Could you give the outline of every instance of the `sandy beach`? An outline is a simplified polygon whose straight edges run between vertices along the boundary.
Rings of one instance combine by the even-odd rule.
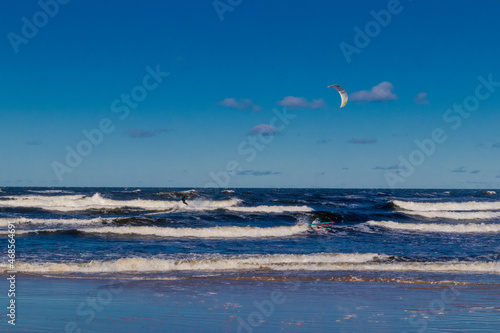
[[[498,285],[406,283],[384,282],[314,281],[271,281],[264,279],[256,280],[248,277],[230,278],[208,278],[161,280],[101,279],[40,277],[23,275],[19,276],[17,301],[18,305],[16,331],[29,332],[239,332],[350,332],[359,331],[382,332],[429,332],[441,330],[469,332],[478,332],[495,327],[500,311],[497,302],[500,296],[500,289]],[[13,331],[4,325],[5,317],[0,322],[2,331]]]

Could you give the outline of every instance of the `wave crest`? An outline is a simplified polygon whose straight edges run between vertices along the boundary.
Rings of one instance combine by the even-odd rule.
[[[63,274],[70,273],[130,273],[134,274],[147,272],[156,273],[166,273],[180,271],[263,271],[267,270],[280,271],[373,271],[428,272],[485,273],[500,274],[500,263],[494,262],[451,261],[447,262],[384,262],[389,258],[387,255],[370,253],[363,254],[353,253],[318,253],[301,255],[295,254],[264,255],[212,256],[205,257],[195,256],[183,259],[135,258],[128,257],[110,261],[94,261],[83,263],[64,263],[46,262],[36,263],[20,262],[16,264],[18,272]],[[7,264],[0,263],[0,271],[8,271]]]
[[[277,237],[286,237],[300,234],[309,231],[309,225],[305,224],[299,224],[301,225],[260,228],[258,227],[242,227],[232,226],[204,228],[173,228],[150,226],[137,226],[109,227],[91,228],[77,229],[77,232],[97,234],[125,235],[166,237],[179,238],[187,237],[200,238],[254,238]],[[17,230],[17,234],[25,234],[39,232],[56,232],[67,231],[70,229],[40,229],[36,230]]]
[[[456,220],[465,220],[492,219],[500,217],[500,212],[484,211],[463,212],[443,211],[407,211],[404,213],[411,215],[415,215],[424,217],[429,218],[442,218]]]
[[[316,267],[321,268],[328,264],[356,264],[369,262],[387,256],[376,254],[341,254],[320,253],[316,254],[301,255],[291,254],[267,255],[212,256],[201,258],[195,257],[184,259],[130,258],[123,258],[111,261],[93,261],[86,263],[55,263],[51,262],[35,263],[16,263],[16,269],[20,272],[69,273],[105,273],[150,272],[195,271],[215,271],[260,270],[264,269],[279,270],[310,270]],[[5,271],[8,265],[0,263],[1,269]]]
[[[200,200],[202,199],[189,200],[187,205],[178,200],[172,201],[150,200],[139,199],[129,200],[115,200],[102,197],[98,192],[91,197],[82,195],[56,196],[11,196],[0,199],[0,207],[9,207],[40,208],[45,210],[66,212],[96,210],[108,210],[127,209],[169,211],[173,210],[178,211],[206,211],[222,209],[238,212],[255,213],[305,212],[314,210],[306,206],[266,206],[248,207],[238,206],[243,201],[236,198],[216,201],[214,200]]]
[[[465,202],[421,202],[403,201],[395,200],[391,202],[394,206],[410,211],[427,211],[425,212],[434,211],[473,211],[496,210],[500,210],[500,202],[477,202],[473,201]]]
[[[383,227],[386,228],[391,229],[408,231],[431,232],[454,233],[496,233],[500,232],[500,224],[471,223],[467,224],[450,224],[414,223],[402,223],[390,221],[368,221],[367,224],[371,226]]]

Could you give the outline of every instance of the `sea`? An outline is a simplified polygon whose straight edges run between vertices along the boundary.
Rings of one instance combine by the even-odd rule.
[[[313,288],[315,297],[321,305],[321,295],[327,295],[332,283],[349,283],[349,289],[384,284],[467,286],[485,286],[486,290],[498,290],[500,279],[500,196],[499,190],[455,189],[265,189],[243,188],[228,189],[152,188],[26,188],[7,187],[0,190],[0,231],[6,242],[0,252],[0,271],[6,274],[9,269],[7,251],[8,225],[14,226],[16,245],[15,271],[29,278],[97,279],[137,281],[207,281],[208,285],[223,281],[229,287],[242,281],[266,281],[303,283],[293,288]],[[248,317],[234,317],[234,331],[257,330]],[[454,300],[461,297],[452,293],[446,297]],[[318,222],[332,222],[319,226],[311,225]],[[442,298],[440,302],[451,307]]]
[[[177,277],[198,275],[305,276],[328,276],[348,273],[358,277],[403,278],[409,277],[426,279],[439,275],[458,282],[472,277],[477,281],[497,280],[500,273],[500,197],[495,191],[473,190],[375,190],[301,189],[238,189],[217,191],[209,189],[104,188],[4,188],[0,194],[0,226],[4,228],[10,223],[16,225],[17,247],[16,270],[32,274],[168,276]],[[328,226],[310,226],[314,222],[331,222]],[[7,262],[4,251],[3,266]]]

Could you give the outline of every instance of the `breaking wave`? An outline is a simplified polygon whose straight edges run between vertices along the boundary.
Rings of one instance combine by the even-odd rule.
[[[477,202],[473,201],[465,202],[417,202],[405,201],[393,200],[392,204],[400,208],[411,211],[427,211],[425,212],[434,211],[477,211],[496,210],[500,210],[500,202],[497,201],[493,202]]]
[[[168,211],[172,210],[191,211],[206,211],[223,209],[240,212],[259,212],[272,213],[312,211],[312,208],[305,206],[268,206],[246,207],[236,206],[243,202],[239,199],[234,198],[227,200],[190,200],[188,205],[183,204],[180,200],[172,201],[150,200],[137,199],[131,200],[116,200],[104,198],[98,193],[90,197],[81,195],[57,196],[13,196],[5,197],[0,200],[0,207],[9,207],[40,208],[45,210],[67,212],[93,210],[105,210],[128,209],[149,210]]]
[[[98,192],[91,197],[81,195],[59,196],[53,196],[49,197],[43,196],[18,196],[6,197],[7,200],[0,200],[0,207],[13,207],[36,208],[41,208],[46,210],[67,212],[72,211],[99,210],[109,210],[125,208],[148,210],[170,210],[174,209],[191,210],[214,210],[236,205],[240,203],[240,200],[236,199],[217,201],[211,201],[207,200],[203,201],[199,200],[191,202],[189,207],[178,201],[145,200],[141,199],[127,200],[116,200],[103,198]]]
[[[500,212],[485,211],[463,212],[441,211],[406,211],[405,214],[414,215],[420,216],[428,218],[441,218],[457,220],[466,220],[487,219],[492,219],[500,217]]]
[[[59,190],[27,190],[27,192],[42,194],[48,194],[65,193],[72,193],[71,191]]]
[[[0,219],[0,227],[6,227],[9,223],[20,224],[26,224],[49,225],[75,225],[98,224],[114,220],[112,219],[102,218],[98,218],[88,219],[43,219],[19,218],[4,218]]]
[[[367,224],[371,226],[383,227],[384,228],[409,231],[430,232],[455,233],[495,233],[500,232],[500,224],[468,223],[470,224],[442,224],[420,223],[417,224],[413,223],[402,223],[390,221],[368,221]]]
[[[309,230],[308,224],[299,224],[301,225],[262,228],[256,227],[239,227],[235,226],[203,228],[172,228],[149,226],[135,226],[113,227],[89,228],[77,229],[78,232],[86,233],[99,234],[128,235],[151,236],[179,238],[187,237],[200,238],[227,238],[231,239],[238,238],[254,238],[277,237],[287,237],[303,233]],[[36,230],[17,230],[17,234],[25,234],[39,232],[57,232],[66,231],[69,229],[40,229]]]
[[[51,273],[55,274],[74,273],[130,273],[190,271],[266,271],[270,270],[275,271],[377,271],[428,272],[483,273],[500,274],[500,262],[478,262],[460,261],[438,262],[385,262],[389,257],[385,255],[370,253],[362,254],[354,253],[350,254],[318,253],[304,255],[290,254],[270,255],[206,256],[195,256],[183,259],[135,258],[128,257],[110,261],[94,261],[83,263],[66,263],[46,262],[32,263],[19,261],[16,265],[18,272],[35,273]],[[8,268],[7,264],[1,262],[0,269],[5,272]]]
[[[310,212],[315,210],[307,206],[266,206],[262,206],[250,207],[243,207],[239,206],[235,207],[227,207],[226,210],[230,211],[250,213],[273,213],[296,212]]]

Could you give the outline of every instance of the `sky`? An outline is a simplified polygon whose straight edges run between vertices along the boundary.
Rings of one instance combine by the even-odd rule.
[[[474,1],[372,1],[297,1],[232,0],[134,1],[59,0],[23,1],[8,0],[0,12],[0,138],[0,186],[230,187],[381,188],[500,188],[500,64],[498,60],[500,33],[497,24],[500,2],[484,0],[479,7]],[[340,84],[350,94],[347,106],[340,108],[341,98],[330,84]]]

